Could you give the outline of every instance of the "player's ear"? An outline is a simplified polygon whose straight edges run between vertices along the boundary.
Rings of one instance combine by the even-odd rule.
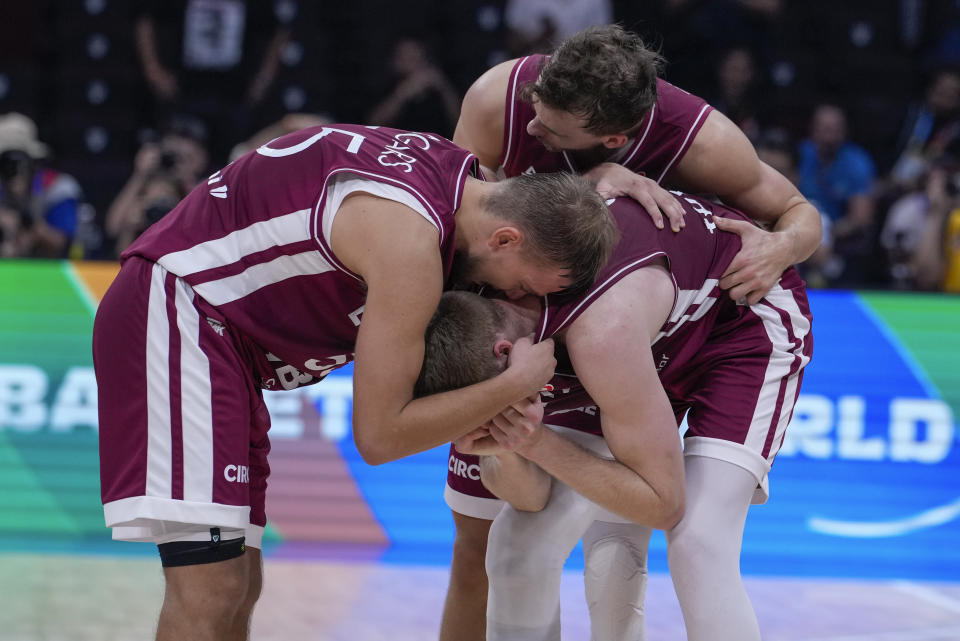
[[[523,238],[523,234],[517,227],[511,226],[501,226],[493,231],[489,239],[490,250],[495,251],[500,249],[517,248],[522,242]]]
[[[606,135],[601,138],[601,142],[607,149],[616,149],[622,147],[627,143],[629,139],[627,135],[622,133]]]
[[[493,352],[494,356],[500,365],[502,369],[506,369],[508,363],[510,351],[512,351],[513,343],[505,338],[499,338],[493,346]]]

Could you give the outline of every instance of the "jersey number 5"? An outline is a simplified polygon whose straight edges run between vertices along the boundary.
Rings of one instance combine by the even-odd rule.
[[[348,137],[349,141],[345,148],[347,152],[357,154],[365,138],[365,137],[355,132],[334,128],[323,127],[321,131],[293,146],[278,149],[269,147],[270,142],[256,149],[257,153],[264,156],[277,158],[287,156],[301,152],[314,144],[331,133],[338,133]]]

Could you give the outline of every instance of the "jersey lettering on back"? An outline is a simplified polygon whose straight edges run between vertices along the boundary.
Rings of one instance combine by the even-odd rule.
[[[421,213],[437,230],[446,278],[453,259],[454,212],[459,207],[467,175],[476,175],[476,157],[438,135],[355,125],[330,125],[308,128],[277,139],[245,155],[197,186],[176,208],[145,232],[121,257],[139,256],[161,264],[165,269],[183,278],[232,328],[261,348],[260,372],[274,370],[276,387],[294,387],[314,381],[352,360],[366,294],[365,283],[342,264],[331,249],[324,228],[326,200],[339,178],[370,181]]]

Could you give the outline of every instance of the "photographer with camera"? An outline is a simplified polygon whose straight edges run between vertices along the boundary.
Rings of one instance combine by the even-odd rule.
[[[898,289],[913,290],[917,289],[960,293],[960,160],[957,155],[958,148],[951,149],[932,161],[920,188],[901,197],[891,206],[879,241],[885,250],[893,287]]]
[[[135,158],[133,173],[110,206],[106,215],[106,234],[113,240],[117,256],[148,227],[157,221],[168,212],[197,184],[205,177],[208,168],[209,156],[204,144],[205,134],[202,122],[182,119],[172,123],[158,141],[149,140],[142,145]]]
[[[81,197],[80,185],[71,177],[42,165],[48,154],[48,147],[38,140],[36,126],[30,118],[18,113],[0,115],[0,257],[40,257],[49,258],[66,256],[77,227],[77,212]]]

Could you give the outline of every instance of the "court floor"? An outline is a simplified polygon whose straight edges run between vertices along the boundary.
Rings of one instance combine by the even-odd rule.
[[[367,561],[298,561],[267,558],[265,568],[265,590],[255,615],[251,639],[258,641],[428,641],[436,638],[447,578],[446,569],[435,566],[386,565]],[[162,578],[158,561],[146,558],[0,553],[0,641],[150,641],[162,593]],[[828,580],[750,577],[746,581],[767,641],[960,641],[960,583]],[[678,606],[668,575],[654,574],[650,579],[647,596],[648,640],[685,640]],[[563,580],[563,641],[588,641],[589,635],[580,574],[569,570]]]

